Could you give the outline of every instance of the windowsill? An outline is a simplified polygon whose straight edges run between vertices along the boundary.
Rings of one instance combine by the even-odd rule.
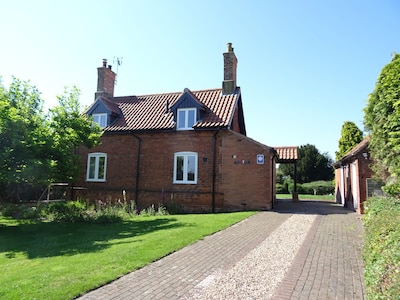
[[[101,180],[91,179],[86,179],[86,182],[106,182],[106,180],[102,180],[101,178]]]
[[[180,131],[191,131],[195,129],[192,127],[190,128],[178,128],[175,130]]]

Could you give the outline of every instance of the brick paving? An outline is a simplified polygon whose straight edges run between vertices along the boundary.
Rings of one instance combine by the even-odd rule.
[[[281,300],[288,299],[365,299],[365,289],[363,283],[363,263],[361,255],[364,231],[360,215],[332,203],[311,201],[289,204],[282,201],[277,206],[278,211],[305,213],[314,213],[318,215],[303,244],[296,256],[291,267],[275,292],[273,299]]]
[[[330,202],[318,201],[302,201],[295,203],[288,200],[278,200],[273,211],[261,212],[223,231],[219,232],[147,266],[86,294],[78,299],[187,299],[190,292],[197,287],[208,284],[217,276],[228,271],[248,253],[256,247],[293,214],[312,214],[317,216],[296,256],[289,270],[275,291],[273,299],[364,299],[363,274],[363,266],[361,256],[361,250],[363,238],[363,227],[359,215]]]

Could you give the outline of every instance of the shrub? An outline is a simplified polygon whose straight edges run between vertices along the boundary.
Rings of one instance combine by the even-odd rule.
[[[155,207],[153,203],[149,208],[141,210],[140,215],[143,216],[151,216],[160,215],[158,216],[165,215],[169,215],[169,214],[166,208],[165,208],[161,203],[156,211]]]
[[[315,181],[313,182],[305,183],[302,185],[304,189],[304,193],[314,195],[314,194],[319,195],[324,195],[333,194],[334,192],[334,182],[332,181]]]
[[[91,205],[88,203],[82,201],[54,202],[49,204],[45,203],[38,207],[33,207],[25,205],[8,204],[0,207],[1,214],[4,216],[23,219],[30,219],[34,218],[39,219],[45,219],[49,221],[77,223],[79,222],[94,223],[113,223],[121,221],[126,218],[130,218],[137,215],[137,213],[134,201],[131,201],[127,204],[123,203],[119,201],[114,205],[99,200],[95,205]],[[169,213],[165,206],[160,204],[157,210],[155,209],[154,205],[141,211],[140,215],[150,216],[161,215],[168,215]]]
[[[0,207],[1,214],[4,216],[9,217],[21,219],[32,219],[39,218],[41,215],[41,210],[37,209],[37,207],[23,204],[19,204],[7,203]]]
[[[297,183],[297,190],[298,194],[305,194],[305,190],[302,184]],[[293,194],[294,188],[294,183],[290,183],[288,187],[289,193],[292,194]]]
[[[69,202],[56,202],[50,204],[44,209],[48,218],[53,221],[77,222],[84,221],[85,219],[86,204],[82,202],[78,201],[73,201]]]
[[[365,227],[365,239],[363,251],[363,257],[365,264],[365,282],[368,299],[400,299],[400,205],[400,201],[395,198],[377,197],[368,199],[365,203],[366,213],[364,217]]]
[[[400,193],[400,183],[389,183],[382,187],[383,192],[388,195],[391,196],[395,197],[399,197]]]
[[[283,184],[277,183],[276,186],[276,193],[279,194],[287,194],[289,193],[287,188],[287,184],[286,186]]]
[[[169,213],[166,207],[161,204],[158,209],[157,214],[158,215],[162,216],[163,215],[169,215]]]

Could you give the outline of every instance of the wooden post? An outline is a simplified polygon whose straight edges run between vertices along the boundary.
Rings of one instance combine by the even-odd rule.
[[[299,201],[298,197],[297,184],[297,161],[294,161],[294,187],[292,196],[292,200],[293,202],[297,202]]]

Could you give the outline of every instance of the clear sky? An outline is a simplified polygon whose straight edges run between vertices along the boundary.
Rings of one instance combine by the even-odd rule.
[[[232,42],[238,61],[237,81],[241,88],[247,133],[249,137],[269,146],[288,146],[313,144],[322,152],[328,152],[332,158],[337,150],[342,123],[352,121],[363,130],[363,109],[383,66],[390,62],[392,53],[400,51],[400,0],[338,0],[334,1],[308,0],[268,0],[248,1],[204,0],[200,1],[182,0],[105,1],[101,0],[36,1],[0,0],[1,19],[0,73],[4,86],[8,86],[12,76],[29,81],[40,90],[48,108],[57,104],[56,95],[61,94],[66,86],[76,85],[81,91],[81,102],[84,108],[93,102],[97,84],[97,69],[105,58],[117,70],[114,58],[122,57],[122,64],[118,68],[117,84],[115,88],[115,96],[139,95],[182,91],[186,88],[196,90],[221,87],[223,76],[223,56],[228,42]]]

